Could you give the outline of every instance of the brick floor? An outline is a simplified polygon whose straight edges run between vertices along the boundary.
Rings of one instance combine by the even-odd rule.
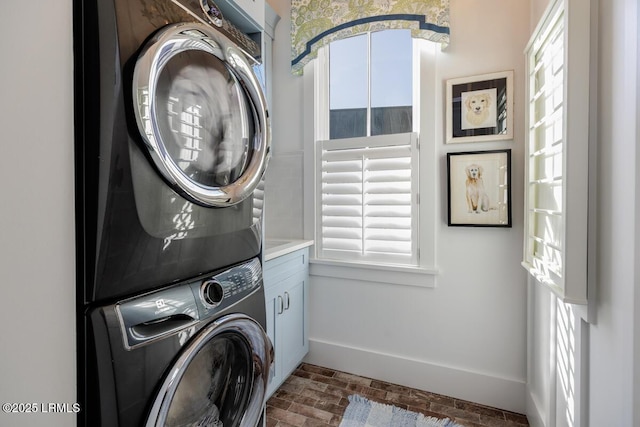
[[[373,401],[397,406],[412,411],[439,418],[449,418],[466,427],[521,427],[529,425],[524,415],[493,408],[454,398],[362,377],[317,366],[303,363],[297,369],[273,395],[267,403],[267,427],[299,427],[338,426],[348,402],[347,397],[352,394],[359,394]]]

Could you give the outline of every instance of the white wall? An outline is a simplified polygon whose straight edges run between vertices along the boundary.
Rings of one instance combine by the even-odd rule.
[[[597,72],[597,166],[591,173],[597,173],[596,203],[597,248],[594,266],[596,293],[590,296],[595,303],[591,326],[578,318],[580,310],[569,308],[576,318],[573,330],[578,343],[566,362],[558,355],[560,331],[567,330],[558,323],[557,300],[545,288],[530,282],[530,321],[528,401],[527,413],[532,426],[640,426],[640,317],[639,264],[640,254],[640,166],[638,115],[639,83],[638,25],[640,13],[635,0],[601,1],[597,12],[599,33],[596,43],[598,58],[592,71]],[[562,364],[576,366],[573,400],[561,393],[559,368]],[[533,0],[532,12],[543,11],[548,0]],[[532,29],[537,21],[538,16],[532,22]]]
[[[0,218],[2,229],[0,266],[2,305],[0,313],[0,379],[0,402],[33,403],[76,403],[75,338],[74,204],[73,166],[73,85],[71,0],[40,3],[36,5],[19,0],[6,0],[1,3],[0,52],[2,63],[0,70],[0,120],[2,155],[0,159],[0,179],[3,196]],[[0,412],[0,426],[70,426],[75,424],[75,414],[8,414]]]
[[[311,349],[307,361],[314,363],[521,412],[525,411],[526,280],[524,270],[520,267],[523,230],[523,76],[523,50],[528,38],[529,2],[519,2],[459,0],[451,3],[451,43],[448,49],[438,55],[436,106],[437,195],[437,200],[422,202],[423,209],[431,203],[436,211],[437,265],[440,271],[435,290],[314,276],[311,281],[310,322]],[[512,148],[513,229],[446,227],[446,152]],[[505,70],[515,70],[515,141],[509,142],[443,145],[443,84],[446,79]],[[273,0],[273,8],[283,17],[276,30],[275,50],[273,132],[274,136],[275,166],[294,159],[302,174],[304,144],[313,144],[304,137],[303,94],[303,78],[289,75],[290,41],[289,1]],[[302,188],[287,192],[274,190],[283,186],[269,181],[269,177],[292,172],[284,168],[280,171],[269,171],[266,189],[266,234],[273,237],[303,237],[296,232],[303,228],[300,216],[290,214],[276,220],[272,207],[276,204],[280,216],[291,205],[301,210]]]
[[[269,3],[281,18],[276,27],[273,55],[273,90],[274,96],[272,100],[272,157],[266,174],[265,189],[265,233],[268,238],[303,238],[303,159],[304,155],[303,134],[303,78],[292,76],[290,70],[291,50],[290,45],[290,0],[269,0]]]
[[[637,328],[637,302],[634,298],[638,282],[637,271],[634,263],[639,247],[635,245],[638,234],[637,203],[640,189],[637,185],[640,171],[637,154],[638,114],[636,101],[638,94],[637,78],[638,36],[637,2],[633,0],[600,1],[599,18],[599,113],[598,117],[599,163],[598,243],[599,241],[597,312],[597,322],[590,330],[590,387],[589,407],[590,425],[636,425],[639,407],[633,405],[633,399],[640,389],[634,389],[632,373],[640,368],[640,355],[634,352],[634,324]]]

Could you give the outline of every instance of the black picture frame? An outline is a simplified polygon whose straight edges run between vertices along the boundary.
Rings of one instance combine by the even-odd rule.
[[[446,143],[478,142],[513,139],[513,70],[488,74],[447,80],[446,85]]]
[[[448,214],[447,221],[449,226],[486,227],[512,227],[511,176],[511,149],[502,149],[483,151],[455,152],[447,153]]]

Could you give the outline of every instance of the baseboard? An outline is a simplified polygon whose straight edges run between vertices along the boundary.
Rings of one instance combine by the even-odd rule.
[[[526,394],[526,412],[527,418],[531,427],[546,427],[546,425],[538,404],[535,398],[527,387]]]
[[[526,412],[526,385],[524,381],[497,377],[485,374],[404,357],[399,355],[383,354],[373,351],[310,338],[310,351],[306,357],[305,362],[392,383],[445,395],[523,414]]]

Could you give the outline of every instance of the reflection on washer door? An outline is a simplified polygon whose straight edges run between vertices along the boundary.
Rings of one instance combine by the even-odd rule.
[[[247,403],[251,386],[246,380],[251,377],[251,353],[244,339],[237,334],[225,333],[213,339],[195,355],[181,378],[168,411],[165,427],[230,427],[239,426]]]
[[[238,80],[218,58],[206,52],[195,50],[190,50],[177,54],[171,58],[160,73],[156,90],[157,102],[157,114],[162,140],[169,155],[182,172],[192,180],[206,187],[217,187],[229,185],[238,179],[244,171],[252,154],[250,143],[253,139],[254,127],[247,100]]]

